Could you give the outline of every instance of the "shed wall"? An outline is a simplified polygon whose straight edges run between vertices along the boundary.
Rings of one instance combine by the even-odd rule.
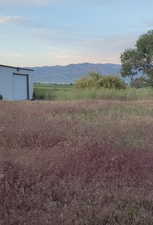
[[[33,93],[33,85],[31,75],[31,71],[21,70],[23,69],[18,70],[18,71],[14,68],[6,68],[0,67],[0,94],[2,95],[4,100],[14,100],[13,93],[13,73],[26,74],[30,75],[29,76],[29,93],[30,99],[32,99]]]
[[[13,79],[12,74],[10,70],[11,69],[4,68],[0,68],[0,94],[3,96],[4,100],[13,100],[12,85],[13,80],[11,79]]]

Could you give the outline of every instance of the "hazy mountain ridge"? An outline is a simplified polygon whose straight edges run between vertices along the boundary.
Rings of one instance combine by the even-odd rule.
[[[86,75],[90,72],[96,72],[106,75],[110,74],[117,75],[120,73],[121,65],[119,64],[97,64],[87,63],[83,63],[81,64],[72,64],[65,66],[49,66],[37,67],[33,67],[33,68],[35,71],[33,75],[33,82],[40,82],[59,83],[72,83],[77,80]]]

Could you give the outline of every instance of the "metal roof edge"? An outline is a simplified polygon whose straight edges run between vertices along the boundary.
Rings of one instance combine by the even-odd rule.
[[[0,64],[0,67],[11,68],[18,70],[24,70],[31,71],[31,72],[35,70],[27,68],[19,67],[12,66],[4,65]]]

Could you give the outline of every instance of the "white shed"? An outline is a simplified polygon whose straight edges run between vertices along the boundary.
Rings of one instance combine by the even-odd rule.
[[[0,65],[0,95],[2,95],[3,99],[6,100],[27,100],[32,99],[33,93],[33,85],[31,75],[33,71],[32,69],[17,67],[12,66]]]

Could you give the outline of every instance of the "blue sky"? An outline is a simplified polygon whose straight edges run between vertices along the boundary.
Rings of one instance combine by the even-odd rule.
[[[138,37],[142,34],[153,28],[153,0],[75,0],[77,1],[69,0],[0,0],[0,26],[1,30],[0,37],[0,63],[5,64],[23,66],[50,65],[64,65],[74,63],[90,62],[95,63],[120,63],[120,54],[124,49],[133,47]]]

